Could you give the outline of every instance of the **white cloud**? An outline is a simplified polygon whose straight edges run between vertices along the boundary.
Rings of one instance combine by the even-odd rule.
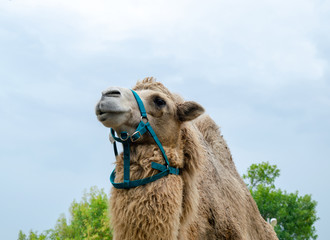
[[[102,0],[92,1],[49,1],[36,0],[22,1],[17,0],[3,4],[9,12],[20,18],[20,22],[27,32],[35,36],[44,47],[45,53],[51,57],[57,55],[59,51],[72,56],[79,55],[96,55],[107,52],[112,56],[130,59],[139,57],[143,54],[133,47],[140,48],[142,43],[148,46],[145,55],[154,58],[172,58],[181,69],[198,68],[199,74],[203,75],[212,82],[221,83],[230,81],[234,84],[241,83],[242,79],[249,83],[273,87],[304,81],[318,81],[322,79],[328,66],[327,60],[320,58],[318,47],[313,40],[313,32],[320,24],[319,15],[321,11],[319,3],[306,0],[300,1],[273,1],[267,2],[238,0],[229,2],[225,1],[172,1],[108,1]],[[252,73],[257,73],[251,78]]]
[[[329,57],[321,54],[321,48],[315,38],[315,30],[325,25],[322,21],[326,16],[326,4],[319,1],[271,1],[263,2],[255,0],[251,1],[236,0],[228,2],[208,0],[203,2],[197,1],[108,1],[104,0],[90,1],[75,0],[71,1],[59,0],[29,0],[23,1],[15,0],[1,3],[1,7],[5,9],[7,18],[32,38],[41,46],[45,59],[51,59],[62,68],[75,62],[94,61],[100,56],[106,59],[120,59],[128,65],[142,65],[147,66],[165,59],[165,64],[176,72],[162,74],[167,78],[178,79],[182,82],[197,76],[204,81],[219,85],[244,86],[262,91],[281,88],[287,86],[303,84],[310,85],[316,84],[321,85],[326,81],[326,75],[329,70]],[[8,38],[15,38],[10,32],[9,28],[0,30],[0,34]]]

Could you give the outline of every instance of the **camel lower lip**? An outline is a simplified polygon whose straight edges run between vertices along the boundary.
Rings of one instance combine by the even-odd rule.
[[[98,114],[97,116],[98,120],[102,122],[108,119],[106,116],[108,114],[104,113],[102,114]]]
[[[98,120],[102,122],[105,121],[110,118],[114,116],[112,115],[126,113],[126,111],[114,111],[112,112],[101,112],[97,114],[97,116]]]

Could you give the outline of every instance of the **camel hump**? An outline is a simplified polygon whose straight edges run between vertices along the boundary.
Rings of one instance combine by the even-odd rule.
[[[210,144],[220,140],[222,137],[220,132],[220,128],[209,115],[205,114],[204,114],[198,118],[193,122],[201,133],[205,140]]]
[[[194,119],[194,124],[200,132],[206,145],[207,149],[211,150],[219,161],[225,166],[227,165],[229,168],[236,169],[233,162],[229,147],[228,146],[221,133],[220,128],[209,115],[205,114],[202,115],[195,120]]]

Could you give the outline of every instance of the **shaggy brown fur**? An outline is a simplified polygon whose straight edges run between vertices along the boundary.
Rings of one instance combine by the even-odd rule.
[[[172,93],[160,83],[151,78],[146,78],[134,87],[143,100],[148,113],[151,117],[149,121],[163,145],[171,165],[180,168],[180,175],[169,175],[149,184],[129,189],[112,189],[110,203],[111,217],[115,240],[208,240],[223,239],[244,240],[277,239],[275,232],[269,224],[263,220],[245,184],[237,172],[228,147],[221,134],[219,128],[209,116],[205,114],[197,118],[203,111],[201,106],[193,102],[186,102],[180,97]],[[131,180],[141,179],[156,174],[157,170],[152,169],[150,165],[152,161],[164,164],[161,153],[148,135],[131,146]],[[157,113],[149,104],[147,97],[156,93],[167,99],[167,112]],[[123,178],[123,156],[119,155],[116,160],[116,182],[121,182]]]

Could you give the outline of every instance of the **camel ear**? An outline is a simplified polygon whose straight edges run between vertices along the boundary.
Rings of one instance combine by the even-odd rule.
[[[180,121],[189,121],[194,119],[203,114],[205,110],[204,109],[201,105],[195,102],[191,101],[187,101],[183,103],[182,103],[177,106],[177,114]]]

